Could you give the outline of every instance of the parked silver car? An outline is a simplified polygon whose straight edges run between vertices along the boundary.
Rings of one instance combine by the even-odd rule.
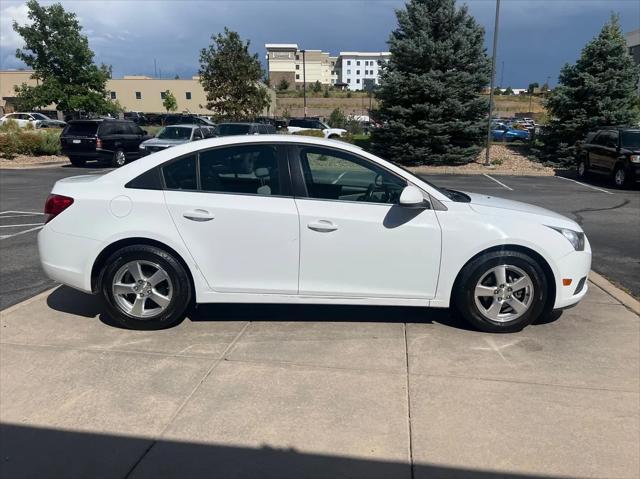
[[[170,125],[166,126],[153,138],[142,142],[139,147],[141,155],[150,154],[174,146],[192,141],[195,141],[214,136],[214,128],[202,125],[188,124],[181,124],[179,125]]]

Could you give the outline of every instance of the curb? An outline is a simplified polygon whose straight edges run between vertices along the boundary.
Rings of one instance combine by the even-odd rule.
[[[589,281],[590,281],[618,301],[628,309],[640,317],[640,302],[624,291],[617,287],[601,275],[592,270],[591,269],[589,276]]]
[[[4,315],[9,314],[42,298],[46,297],[59,287],[61,285],[56,285],[56,286],[48,289],[27,299],[6,308],[0,311],[0,316]]]
[[[68,161],[59,161],[61,162],[37,163],[21,165],[0,165],[0,170],[14,170],[35,169],[39,169],[57,167],[62,166],[69,163]]]

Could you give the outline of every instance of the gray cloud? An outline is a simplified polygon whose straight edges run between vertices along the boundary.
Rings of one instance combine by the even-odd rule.
[[[264,53],[263,44],[267,42],[295,42],[309,49],[321,49],[336,53],[341,50],[385,50],[389,33],[395,26],[394,8],[401,8],[405,2],[397,0],[341,1],[246,0],[224,1],[171,0],[105,1],[61,1],[66,8],[77,13],[95,53],[97,62],[112,64],[115,77],[127,74],[154,74],[154,58],[165,76],[188,76],[197,73],[199,50],[208,44],[210,36],[228,27],[239,32],[243,38],[251,40],[251,49],[263,59]],[[622,25],[627,31],[639,27],[640,4],[632,0],[503,0],[498,66],[504,61],[504,85],[524,86],[531,81],[543,82],[549,74],[555,80],[562,64],[576,59],[583,44],[596,34],[611,12],[620,12]],[[22,22],[27,20],[23,2],[3,1],[0,13],[0,68],[14,68],[20,66],[13,54],[20,40],[10,28],[12,18]],[[488,39],[492,34],[495,3],[491,0],[468,0],[470,11],[486,29]]]

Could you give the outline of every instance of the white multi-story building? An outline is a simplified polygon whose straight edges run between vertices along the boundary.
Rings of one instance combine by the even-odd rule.
[[[390,52],[341,52],[339,56],[332,56],[328,53],[320,50],[301,50],[297,44],[265,44],[270,86],[276,88],[283,84],[283,79],[288,84],[290,89],[301,89],[305,79],[308,86],[318,82],[324,86],[337,85],[345,86],[351,90],[362,90],[367,85],[377,85],[379,81],[379,74],[383,65],[389,60]]]
[[[340,52],[339,58],[341,75],[341,79],[340,83],[346,84],[349,90],[364,90],[366,85],[374,86],[379,84],[379,76],[382,69],[390,59],[390,52]]]

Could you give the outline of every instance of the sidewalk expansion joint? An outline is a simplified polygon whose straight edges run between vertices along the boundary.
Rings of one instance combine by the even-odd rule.
[[[145,450],[138,459],[132,466],[124,477],[128,479],[153,447],[157,444],[158,440],[162,438],[173,422],[204,382],[221,362],[225,360],[226,355],[234,348],[236,344],[251,324],[248,320],[243,327],[227,347],[220,357],[215,359],[200,380],[172,415],[169,420],[159,434],[152,440],[150,445]]]

